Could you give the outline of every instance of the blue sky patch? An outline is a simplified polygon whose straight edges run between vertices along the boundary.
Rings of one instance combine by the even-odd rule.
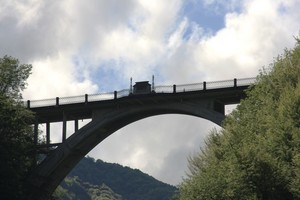
[[[210,30],[214,32],[215,32],[224,27],[224,19],[225,13],[217,13],[212,9],[209,8],[211,7],[204,6],[202,2],[198,1],[197,2],[193,1],[193,2],[190,1],[185,4],[183,8],[182,15],[183,15],[189,19],[189,21],[194,22],[200,25],[205,30]]]

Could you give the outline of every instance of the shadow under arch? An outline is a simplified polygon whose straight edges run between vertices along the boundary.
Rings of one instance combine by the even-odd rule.
[[[28,199],[48,199],[56,188],[64,178],[86,154],[102,141],[115,132],[125,126],[137,121],[148,117],[166,114],[181,114],[194,116],[206,119],[220,126],[225,117],[222,113],[217,112],[209,108],[203,107],[196,103],[181,103],[180,105],[176,104],[162,105],[141,106],[122,108],[111,110],[99,110],[94,112],[92,121],[80,129],[72,135],[63,143],[50,153],[40,165],[36,167],[30,178],[31,192]]]

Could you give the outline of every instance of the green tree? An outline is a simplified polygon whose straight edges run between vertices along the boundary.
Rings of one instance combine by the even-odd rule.
[[[230,114],[226,119],[222,130],[218,131],[213,131],[206,141],[206,146],[196,155],[189,159],[189,172],[188,177],[184,180],[180,186],[180,200],[206,199],[268,199],[272,200],[293,199],[300,199],[300,79],[300,43],[298,39],[295,47],[291,50],[285,50],[284,54],[278,57],[267,69],[263,69],[257,78],[257,82],[247,92],[247,98],[241,102],[237,109]]]
[[[33,132],[31,126],[29,125],[32,118],[32,113],[25,108],[21,100],[22,100],[21,92],[26,86],[26,80],[30,74],[31,70],[31,65],[21,64],[20,65],[17,59],[7,56],[2,57],[4,58],[0,58],[0,164],[0,199],[22,199],[25,194],[25,186],[24,181],[28,172],[33,164],[33,159],[32,155],[33,147]]]

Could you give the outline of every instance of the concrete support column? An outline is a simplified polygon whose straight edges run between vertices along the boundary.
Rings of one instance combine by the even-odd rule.
[[[50,144],[50,124],[48,121],[46,124],[46,140],[47,148]]]
[[[66,139],[67,125],[67,119],[65,111],[63,114],[63,120],[62,135],[62,141],[63,143]]]
[[[78,120],[77,118],[74,122],[74,132],[77,132],[78,130]]]
[[[38,119],[36,116],[34,126],[34,143],[35,147],[38,145],[38,128],[39,122],[38,124]],[[37,162],[37,150],[35,149],[34,152],[35,150],[34,155],[34,163],[36,166]]]
[[[38,143],[38,128],[39,122],[38,124],[38,119],[36,116],[35,120],[34,129],[34,145],[38,146],[37,145]]]

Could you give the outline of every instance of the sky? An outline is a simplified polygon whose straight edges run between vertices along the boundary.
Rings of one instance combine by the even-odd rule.
[[[157,85],[179,84],[252,77],[257,76],[261,67],[268,67],[278,55],[282,54],[285,48],[292,48],[295,43],[294,36],[299,36],[300,24],[300,0],[148,0],[92,0],[88,1],[74,0],[54,0],[50,1],[36,0],[0,0],[0,56],[9,55],[19,59],[21,63],[28,63],[33,65],[32,74],[28,80],[28,87],[22,95],[25,100],[31,100],[108,92],[129,88],[130,76],[135,81],[151,80],[153,74]],[[121,129],[105,140],[90,152],[89,156],[109,162],[117,163],[139,169],[165,182],[175,185],[179,184],[187,171],[187,158],[199,151],[206,137],[213,128],[221,128],[206,120],[185,115],[162,115],[141,120]],[[59,123],[51,126],[52,133],[51,140],[56,142],[60,137]]]

